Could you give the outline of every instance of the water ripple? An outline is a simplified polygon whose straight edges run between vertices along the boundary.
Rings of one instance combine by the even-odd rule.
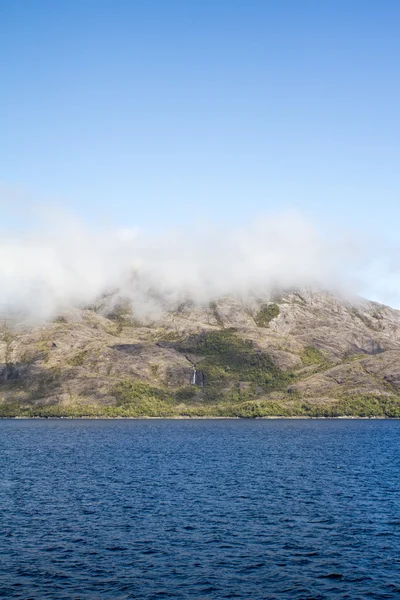
[[[400,598],[400,421],[278,421],[70,421],[0,421],[0,598],[31,600],[219,599],[223,598],[316,600]]]

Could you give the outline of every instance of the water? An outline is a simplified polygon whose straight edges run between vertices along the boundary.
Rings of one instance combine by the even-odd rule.
[[[0,597],[41,600],[82,599],[215,599],[228,598],[263,599],[400,598],[400,421],[310,421],[304,420],[222,421],[126,421],[2,420],[0,424]]]

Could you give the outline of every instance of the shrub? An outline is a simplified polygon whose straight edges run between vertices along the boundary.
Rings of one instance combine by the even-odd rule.
[[[193,399],[196,395],[199,388],[195,389],[195,386],[188,386],[186,387],[180,388],[175,394],[175,399],[178,401],[184,401]]]
[[[305,365],[320,364],[328,362],[325,356],[318,348],[312,346],[306,346],[300,356],[301,360]]]
[[[279,306],[275,303],[271,304],[263,304],[254,319],[257,326],[262,327],[269,327],[269,323],[279,315],[280,311]]]
[[[67,361],[70,365],[75,367],[80,366],[85,362],[88,357],[90,353],[90,351],[88,350],[84,350],[77,353],[71,358]]]

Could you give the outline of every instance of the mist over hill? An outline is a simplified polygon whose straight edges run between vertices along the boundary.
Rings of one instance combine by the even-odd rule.
[[[129,296],[124,301],[120,292],[105,294],[89,307],[66,309],[46,324],[23,326],[16,320],[2,320],[0,339],[0,416],[294,416],[400,416],[400,312],[378,303],[360,299],[350,301],[339,295],[303,287],[242,297],[231,295],[206,302],[183,301],[173,309],[134,313]]]
[[[342,234],[324,235],[297,212],[271,215],[235,228],[201,224],[152,235],[134,229],[94,230],[67,216],[53,215],[27,234],[2,236],[0,243],[0,415],[67,416],[75,415],[136,416],[239,416],[372,414],[394,416],[399,413],[400,382],[399,359],[400,311],[358,297],[365,288],[376,294],[394,291],[379,259],[385,245]],[[388,271],[396,273],[394,262]]]
[[[49,212],[44,220],[31,227],[28,233],[18,235],[9,233],[0,237],[0,318],[13,315],[32,324],[39,324],[56,317],[62,310],[92,305],[105,293],[116,301],[128,301],[135,315],[157,315],[166,310],[176,310],[181,303],[189,300],[201,306],[229,295],[246,300],[252,296],[262,296],[276,289],[307,287],[314,289],[327,289],[349,298],[358,294],[397,302],[396,288],[390,274],[396,273],[396,264],[386,264],[382,258],[386,250],[383,243],[340,231],[328,233],[319,229],[299,213],[289,212],[267,215],[253,222],[234,227],[198,222],[157,234],[151,234],[132,228],[108,229],[90,228],[70,216]]]

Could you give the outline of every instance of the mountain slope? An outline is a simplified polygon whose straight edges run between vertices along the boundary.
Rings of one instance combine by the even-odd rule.
[[[378,416],[400,416],[400,311],[363,299],[352,303],[328,293],[305,290],[292,290],[279,295],[250,299],[244,302],[228,296],[203,308],[186,303],[173,312],[138,320],[128,306],[104,304],[84,310],[73,310],[60,316],[53,322],[38,328],[22,328],[3,323],[0,333],[0,416],[255,416],[288,415],[333,416],[343,415]],[[195,370],[196,385],[192,385]]]

